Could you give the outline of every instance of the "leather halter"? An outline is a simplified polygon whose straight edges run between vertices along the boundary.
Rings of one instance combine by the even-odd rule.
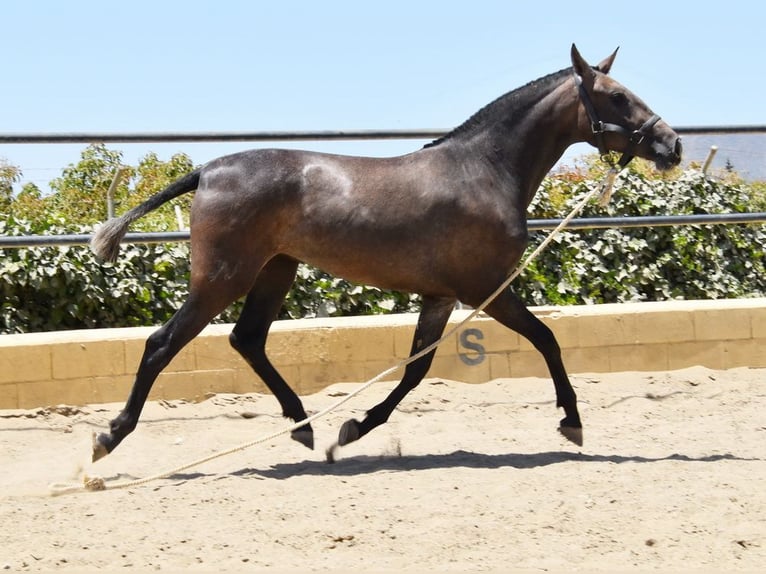
[[[623,154],[618,163],[622,170],[634,157],[634,151],[643,141],[657,122],[661,119],[659,115],[653,114],[639,129],[631,131],[620,125],[600,121],[594,105],[583,84],[581,76],[575,72],[574,77],[580,97],[590,121],[592,133],[594,134],[597,146],[602,157],[606,159],[610,150],[606,146],[604,140],[604,133],[609,132],[619,133],[627,138],[628,142],[627,150]]]

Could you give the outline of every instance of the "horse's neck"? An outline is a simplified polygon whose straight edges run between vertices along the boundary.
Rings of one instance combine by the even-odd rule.
[[[511,124],[499,122],[486,131],[486,139],[484,143],[495,157],[495,161],[502,162],[528,205],[545,177],[569,146],[584,139],[578,132],[577,112],[578,106],[577,95],[571,81],[565,80],[540,99],[528,112]]]

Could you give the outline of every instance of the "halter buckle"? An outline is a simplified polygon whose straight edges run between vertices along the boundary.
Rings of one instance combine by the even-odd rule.
[[[592,118],[591,123],[591,129],[593,134],[600,134],[604,133],[604,125],[602,121],[598,120],[593,120]]]
[[[646,135],[639,130],[636,130],[631,133],[629,140],[632,145],[636,146],[641,144]]]

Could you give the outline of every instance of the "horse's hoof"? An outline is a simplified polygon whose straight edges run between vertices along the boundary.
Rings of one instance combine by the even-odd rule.
[[[360,431],[359,427],[360,423],[354,419],[350,419],[343,424],[339,432],[338,446],[344,446],[359,439],[360,437]]]
[[[98,435],[94,432],[92,436],[92,462],[95,462],[109,454],[109,452],[104,444],[101,439],[101,437],[106,435]]]
[[[565,426],[561,425],[558,430],[561,434],[570,441],[579,446],[583,446],[583,431],[581,427],[577,427]]]
[[[291,438],[296,441],[303,445],[311,450],[315,449],[314,448],[314,439],[313,430],[309,427],[301,427],[291,432]]]
[[[336,456],[339,449],[340,448],[338,443],[334,444],[325,450],[326,458],[327,463],[332,464],[336,461]]]

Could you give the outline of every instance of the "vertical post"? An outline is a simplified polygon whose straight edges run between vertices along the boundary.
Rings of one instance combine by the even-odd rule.
[[[183,231],[186,229],[182,213],[180,206],[176,205],[175,204],[174,208],[178,229],[179,231]]]
[[[710,149],[706,159],[703,165],[702,170],[703,174],[707,174],[707,172],[717,152],[718,148],[716,145],[712,145]]]
[[[110,185],[107,191],[106,199],[107,207],[107,216],[109,220],[115,216],[114,209],[114,194],[117,188],[124,173],[125,169],[124,167],[119,167],[116,172]]]

